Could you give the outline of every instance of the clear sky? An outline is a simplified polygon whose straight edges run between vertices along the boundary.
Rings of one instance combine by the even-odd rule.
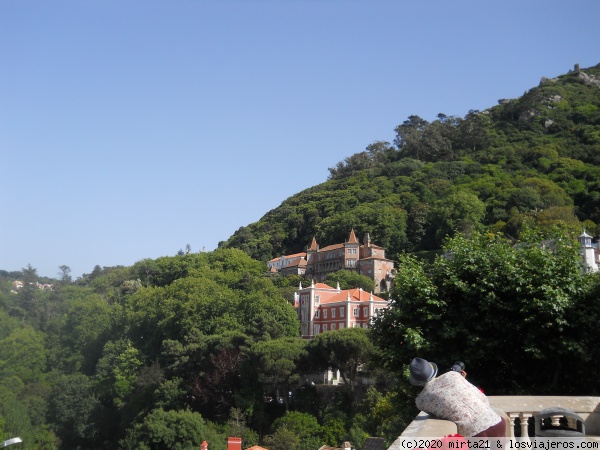
[[[57,277],[60,265],[69,265],[75,278],[100,266],[131,265],[142,259],[173,255],[190,243],[193,252],[213,250],[239,228],[256,221],[291,195],[327,180],[328,168],[377,140],[393,142],[394,128],[414,113],[431,122],[439,114],[463,116],[471,109],[494,107],[498,99],[516,97],[538,84],[542,76],[552,77],[568,72],[577,62],[583,68],[600,63],[600,0],[438,0],[218,0],[0,0],[0,185],[3,201],[0,229],[0,269],[12,271],[31,265],[43,276]]]

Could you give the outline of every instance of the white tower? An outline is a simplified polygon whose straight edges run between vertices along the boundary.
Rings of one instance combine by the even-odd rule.
[[[586,233],[585,228],[582,234],[578,238],[580,245],[580,249],[583,261],[584,267],[584,272],[593,272],[598,271],[598,265],[596,261],[595,252],[595,247],[592,242],[592,237]]]

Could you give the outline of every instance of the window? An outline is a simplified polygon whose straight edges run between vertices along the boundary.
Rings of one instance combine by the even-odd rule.
[[[327,330],[327,326],[325,323],[323,326],[323,332],[326,332]]]
[[[358,317],[359,315],[359,308],[357,307],[353,309],[353,313],[355,317]]]
[[[331,325],[331,330],[335,330],[336,328],[336,324],[335,323]]]
[[[320,303],[320,295],[316,295],[315,298],[315,303],[318,304]]]
[[[328,318],[328,310],[324,309],[323,312],[324,313],[323,316],[325,319]]]
[[[345,309],[344,307],[340,307],[340,316],[341,318],[345,317]]]
[[[315,325],[314,328],[314,332],[315,336],[317,334],[319,334],[320,330],[320,325]]]
[[[332,308],[331,312],[331,316],[332,318],[336,318],[336,309],[334,308]]]
[[[320,316],[320,310],[316,310],[315,313],[314,317],[317,318],[321,317]]]
[[[363,307],[363,317],[367,317],[368,315],[368,307]]]
[[[339,329],[341,329],[345,327],[345,325],[343,322],[339,324]]]

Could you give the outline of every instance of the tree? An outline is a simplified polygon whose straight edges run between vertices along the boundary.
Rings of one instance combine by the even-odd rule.
[[[421,160],[422,150],[422,146],[421,141],[424,134],[425,130],[430,123],[416,115],[412,115],[400,125],[395,128],[396,136],[394,142],[398,148],[401,156],[413,158]]]
[[[317,418],[310,414],[296,411],[287,411],[284,415],[273,422],[273,428],[275,431],[272,436],[279,438],[286,435],[293,435],[298,439],[297,450],[308,450],[320,448],[323,443],[322,434],[323,436],[323,428],[318,422]],[[293,438],[292,442],[296,441]]]
[[[289,407],[289,396],[290,386],[299,380],[299,375],[297,369],[297,364],[305,354],[306,341],[297,338],[282,338],[274,340],[259,341],[252,345],[249,351],[249,356],[256,371],[258,377],[258,381],[264,386],[265,394],[274,396],[285,404],[287,410]]]
[[[243,413],[240,408],[232,408],[230,412],[230,417],[227,423],[228,436],[242,437],[243,448],[248,448],[258,444],[259,438],[256,432],[247,426],[247,414]]]
[[[121,407],[126,401],[129,395],[134,391],[139,371],[143,364],[142,360],[143,356],[139,350],[135,348],[129,340],[122,339],[117,341],[110,341],[105,344],[102,357],[98,362],[96,369],[96,379],[104,393],[109,396],[117,407]]]
[[[300,440],[299,436],[292,431],[284,427],[279,427],[273,434],[269,435],[265,438],[265,444],[268,446],[269,450],[297,450],[300,444]]]
[[[188,398],[192,399],[189,403],[199,410],[204,412],[205,417],[212,420],[219,419],[224,420],[236,405],[243,382],[241,367],[245,358],[240,348],[248,345],[248,337],[242,334],[230,332],[222,335],[204,336],[200,334],[193,334],[188,337],[184,346],[179,345],[182,351],[177,362],[179,366],[176,370],[177,375],[182,377],[188,384]]]
[[[373,280],[367,276],[358,274],[358,273],[346,270],[342,270],[327,274],[325,282],[335,288],[338,282],[341,290],[360,288],[367,292],[374,292],[375,284]]]
[[[588,360],[588,351],[581,343],[590,329],[580,323],[572,323],[571,319],[588,287],[589,279],[582,272],[578,244],[558,232],[544,245],[540,234],[526,231],[517,245],[498,235],[476,233],[469,239],[457,235],[444,246],[444,256],[438,257],[431,266],[406,258],[401,262],[391,307],[375,320],[372,330],[375,341],[382,348],[388,365],[401,372],[415,355],[424,355],[441,367],[450,366],[454,360],[464,360],[476,380],[480,381],[487,393],[509,393],[552,394],[581,391],[581,387],[571,381],[586,374],[566,373],[567,369]],[[546,379],[541,382],[540,374]]]
[[[437,242],[441,243],[446,236],[451,236],[456,232],[468,234],[479,227],[485,215],[485,204],[474,194],[465,190],[461,190],[437,201],[431,211],[431,218],[430,223],[436,227],[435,233]]]
[[[23,287],[19,291],[19,300],[22,308],[30,314],[34,312],[36,305],[37,284],[38,280],[37,269],[33,268],[30,264],[27,267],[22,269],[23,283]]]
[[[463,120],[459,121],[458,126],[458,135],[456,141],[457,147],[474,151],[482,150],[489,145],[489,138],[487,134],[487,128],[489,125],[489,118],[485,115],[476,110],[470,110]]]
[[[66,265],[62,265],[58,267],[60,270],[58,274],[60,282],[67,284],[71,282],[72,281],[70,273],[71,273],[71,268]]]
[[[280,427],[284,427],[298,435],[302,440],[310,437],[319,436],[322,432],[322,427],[318,422],[317,418],[310,414],[297,411],[287,411],[284,415],[273,422],[273,428],[276,429]]]
[[[323,370],[331,369],[340,371],[340,375],[344,381],[345,385],[352,391],[356,382],[359,368],[370,361],[375,351],[374,347],[369,337],[366,329],[360,328],[345,328],[342,329],[319,334],[310,342],[308,350],[311,357],[316,365]]]
[[[39,381],[46,367],[46,354],[44,346],[44,333],[36,331],[30,326],[25,326],[14,330],[7,336],[0,340],[0,379],[16,376],[25,383]]]
[[[59,359],[52,362],[68,372],[80,371],[88,375],[92,375],[98,360],[101,356],[103,347],[109,337],[112,330],[114,311],[98,294],[88,294],[81,298],[77,298],[72,301],[63,317],[59,320],[55,321],[51,330],[51,336],[56,335],[57,342],[54,343],[53,350],[61,353]]]
[[[161,450],[165,449],[182,450],[190,450],[198,448],[203,441],[207,441],[211,450],[226,450],[225,437],[217,431],[213,424],[204,420],[199,413],[188,410],[169,410],[155,409],[146,416],[141,423],[136,424],[128,430],[127,436],[121,443],[121,448],[133,450]]]
[[[80,374],[61,376],[54,385],[50,398],[48,419],[66,448],[76,448],[80,445],[88,449],[99,435],[98,422],[100,403],[93,391],[93,383],[87,376]]]
[[[342,162],[338,162],[335,168],[330,168],[328,169],[330,173],[329,179],[335,179],[347,177],[358,171],[371,168],[374,164],[372,157],[368,152],[359,152],[347,158]]]

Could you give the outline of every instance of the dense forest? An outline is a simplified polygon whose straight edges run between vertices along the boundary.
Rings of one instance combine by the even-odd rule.
[[[523,226],[548,228],[557,225],[574,232],[581,232],[583,225],[594,237],[599,233],[600,215],[600,65],[587,69],[575,70],[553,79],[543,78],[539,85],[515,99],[500,100],[499,104],[484,111],[469,111],[464,118],[442,115],[431,123],[417,116],[411,116],[395,129],[396,136],[393,144],[377,141],[331,168],[329,180],[289,198],[255,223],[240,228],[219,246],[243,249],[255,259],[266,261],[277,256],[304,251],[314,235],[321,244],[343,242],[352,226],[359,237],[368,231],[373,241],[386,248],[387,254],[395,258],[400,254],[439,250],[445,237],[456,232],[469,232],[475,229],[492,229],[517,239]]]
[[[173,256],[142,260],[129,267],[97,267],[75,281],[68,266],[60,266],[56,279],[41,278],[31,265],[14,272],[0,270],[0,440],[21,436],[23,449],[193,449],[206,439],[212,450],[225,449],[227,436],[242,436],[244,448],[258,443],[272,450],[312,450],[349,441],[360,450],[368,437],[383,437],[389,445],[415,415],[415,389],[407,382],[406,367],[414,355],[436,361],[442,370],[458,358],[466,363],[470,379],[492,395],[527,394],[600,395],[600,345],[597,324],[600,319],[600,275],[582,272],[577,236],[583,228],[596,237],[600,227],[600,66],[549,79],[515,99],[505,100],[486,111],[471,111],[463,118],[442,116],[430,123],[414,115],[397,127],[395,143],[376,142],[330,169],[329,180],[288,199],[257,222],[241,228],[214,252],[180,252]],[[314,235],[323,243],[343,242],[352,226],[359,234],[368,232],[399,266],[388,310],[377,316],[369,329],[355,328],[324,332],[311,341],[301,339],[292,294],[306,279],[268,274],[265,262],[276,255],[304,250]],[[346,288],[369,285],[371,280],[345,272],[332,274],[326,282]],[[330,369],[341,375],[339,385],[320,384],[314,376]]]

